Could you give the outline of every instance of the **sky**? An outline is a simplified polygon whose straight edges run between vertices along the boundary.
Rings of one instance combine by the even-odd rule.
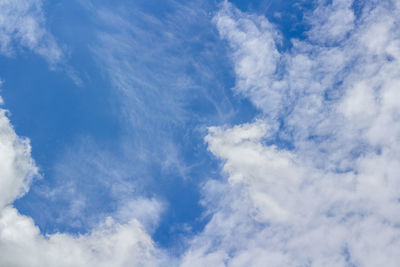
[[[353,267],[398,266],[400,243],[400,22],[400,2],[393,0],[330,0],[316,1],[294,0],[283,1],[273,0],[114,1],[104,0],[0,0],[0,266],[116,266],[190,266]]]

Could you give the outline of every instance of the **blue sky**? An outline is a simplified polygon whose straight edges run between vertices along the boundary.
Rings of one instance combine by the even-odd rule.
[[[210,156],[204,143],[205,128],[209,125],[244,122],[250,120],[257,112],[250,102],[233,94],[230,90],[234,83],[231,67],[224,46],[210,20],[217,7],[217,3],[193,3],[194,7],[200,6],[199,15],[210,13],[199,21],[187,18],[189,26],[181,28],[176,9],[188,8],[179,3],[165,2],[161,7],[159,3],[138,2],[133,4],[125,1],[116,4],[105,1],[90,6],[77,2],[55,3],[49,1],[44,4],[47,26],[57,39],[61,46],[66,46],[66,61],[53,69],[40,57],[26,50],[18,60],[14,57],[4,59],[2,77],[7,81],[3,86],[5,107],[12,111],[12,123],[20,135],[29,137],[33,148],[32,155],[39,167],[43,178],[34,181],[28,194],[16,201],[15,206],[24,214],[33,217],[43,233],[62,231],[74,233],[85,233],[92,228],[86,221],[88,216],[96,222],[99,212],[110,213],[116,210],[118,197],[110,195],[109,186],[97,181],[106,177],[89,177],[97,172],[89,162],[84,166],[76,166],[87,151],[91,157],[96,157],[98,153],[106,153],[120,164],[129,164],[129,170],[120,171],[124,179],[140,184],[139,194],[160,197],[169,206],[154,237],[162,245],[170,246],[180,237],[183,226],[192,228],[193,233],[201,230],[207,219],[202,217],[203,210],[199,203],[200,199],[199,186],[205,179],[218,176],[218,162]],[[134,99],[125,102],[120,98],[119,93],[102,60],[103,49],[115,50],[108,56],[123,57],[130,63],[118,70],[129,76],[129,97],[140,99],[139,107]],[[47,192],[68,182],[79,185],[81,194],[85,195],[85,209],[77,215],[78,224],[60,218],[60,214],[67,213],[70,208],[70,196],[58,195],[51,200],[46,196]],[[175,35],[171,41],[157,34],[170,30]],[[188,88],[178,84],[180,79],[187,79]],[[151,159],[133,159],[147,153]],[[147,38],[154,38],[152,46],[148,47]],[[125,112],[134,117],[131,121],[123,116]],[[74,81],[69,71],[73,72],[80,81]],[[101,38],[116,38],[102,42]],[[148,20],[159,20],[155,24]]]
[[[11,266],[388,266],[396,266],[400,244],[399,218],[399,152],[400,77],[397,72],[400,60],[399,4],[395,1],[353,0],[311,1],[296,0],[284,1],[101,1],[0,0],[0,219],[0,265]],[[26,260],[19,257],[24,250]]]
[[[199,204],[200,197],[199,186],[206,178],[218,176],[218,163],[210,157],[204,142],[204,127],[209,125],[234,124],[251,120],[258,113],[250,102],[233,94],[229,89],[234,86],[234,79],[224,43],[220,40],[209,19],[218,7],[217,3],[193,3],[194,7],[200,6],[200,13],[209,13],[199,21],[187,18],[189,25],[181,32],[172,32],[178,36],[165,46],[163,37],[154,40],[154,47],[147,47],[145,38],[161,32],[181,27],[178,15],[174,15],[179,4],[166,2],[162,4],[143,2],[128,3],[123,1],[117,4],[104,1],[88,7],[79,2],[55,3],[49,1],[44,4],[47,25],[61,46],[67,46],[66,62],[56,70],[49,68],[42,58],[32,54],[26,54],[21,58],[5,58],[3,76],[6,81],[3,97],[7,108],[12,111],[12,122],[19,135],[30,137],[33,148],[32,155],[40,168],[43,179],[35,181],[29,193],[15,203],[20,212],[32,217],[44,233],[63,231],[82,234],[91,229],[85,222],[86,217],[96,216],[100,212],[110,213],[116,209],[115,197],[109,195],[107,185],[97,185],[96,178],[90,178],[95,167],[87,166],[77,173],[65,174],[56,168],[66,157],[77,158],[76,151],[69,151],[70,147],[87,146],[96,154],[98,149],[114,155],[116,160],[132,165],[132,170],[125,172],[139,172],[144,178],[136,178],[135,174],[123,173],[130,179],[144,183],[141,194],[155,195],[165,199],[169,206],[154,237],[163,245],[170,245],[180,238],[182,225],[190,226],[196,232],[202,229],[207,219],[200,219],[203,210]],[[95,51],[102,45],[99,36],[105,34],[117,38],[138,39],[138,43],[121,52],[130,62],[135,77],[152,86],[158,86],[160,91],[148,96],[140,94],[147,90],[146,86],[130,81],[130,90],[135,91],[145,107],[137,108],[130,102],[121,104],[114,87]],[[88,206],[82,214],[77,215],[78,226],[58,217],[70,209],[70,200],[61,195],[50,201],[42,191],[67,182],[79,184]],[[151,154],[159,154],[164,142],[174,150],[181,166],[169,166],[163,169],[161,159],[142,162],[126,159],[121,147],[122,139],[130,139],[133,134],[140,144],[126,144],[130,158],[138,155],[137,149],[142,149]],[[300,10],[292,10],[273,2],[240,2],[236,5],[244,10],[258,10],[262,13],[287,12],[295,18]],[[130,24],[125,27],[140,27],[140,33],[119,31],[120,21],[113,23],[110,18],[100,19],[96,11],[123,17]],[[121,105],[133,105],[129,108],[139,122],[130,125],[121,114]],[[190,80],[191,92],[186,93],[187,88],[173,88],[178,79],[184,76]],[[169,97],[181,106],[181,110],[175,110],[162,100]],[[62,68],[71,69],[82,81],[77,84]],[[145,15],[160,21],[155,25],[145,20]],[[163,73],[159,79],[153,79],[154,71]],[[287,34],[299,34],[298,30],[289,29]],[[120,49],[116,43],[106,49]],[[167,62],[177,61],[176,57],[188,58],[180,62]],[[177,100],[175,94],[188,94]],[[158,112],[168,112],[164,119]],[[84,185],[92,180],[90,189]],[[186,168],[185,173],[175,168]],[[153,50],[159,50],[153,59]],[[153,148],[154,138],[159,138]],[[141,133],[143,125],[148,128]],[[203,75],[212,75],[204,80]],[[36,210],[39,205],[45,210]],[[143,13],[136,17],[134,12]],[[81,151],[87,148],[74,148]],[[181,48],[185,51],[181,56]],[[166,21],[169,25],[162,25]]]

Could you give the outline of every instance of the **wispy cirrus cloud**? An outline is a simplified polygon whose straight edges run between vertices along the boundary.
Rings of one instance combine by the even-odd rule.
[[[97,210],[109,213],[118,212],[126,203],[145,196],[158,201],[158,205],[168,209],[170,199],[183,192],[175,191],[175,187],[193,185],[193,191],[197,191],[198,182],[205,176],[208,155],[202,139],[209,119],[216,122],[225,122],[238,115],[234,109],[229,94],[229,89],[219,79],[222,56],[222,45],[214,42],[219,38],[211,21],[211,15],[207,13],[208,5],[197,2],[181,4],[173,1],[164,3],[166,12],[161,14],[156,14],[140,5],[116,5],[111,8],[106,5],[85,5],[95,24],[96,37],[90,45],[90,50],[97,66],[112,89],[111,97],[115,108],[111,110],[122,129],[118,140],[114,140],[112,147],[105,148],[85,136],[68,148],[64,155],[59,157],[54,173],[55,183],[37,189],[38,194],[49,198],[54,203],[62,203],[55,213],[58,221],[69,221],[81,231],[87,231],[93,224],[105,215]],[[196,204],[197,195],[193,195],[193,199],[187,201]],[[167,186],[172,186],[168,191],[163,189]]]
[[[57,63],[63,58],[63,52],[55,40],[54,36],[46,29],[44,12],[42,8],[43,2],[40,0],[1,0],[0,4],[0,50],[1,54],[9,56],[15,54],[15,52],[21,49],[28,49],[43,57],[52,65]]]
[[[115,219],[109,216],[104,216],[86,235],[74,235],[62,233],[43,235],[32,218],[20,214],[12,203],[18,198],[28,192],[32,179],[39,177],[38,169],[31,155],[31,148],[29,139],[19,137],[15,132],[7,116],[8,110],[0,109],[0,265],[5,266],[128,266],[157,266],[164,265],[166,261],[171,262],[163,251],[157,249],[149,234],[155,226],[162,208],[157,200],[138,198],[125,203],[124,208],[113,214]],[[72,194],[72,203],[80,202],[79,195]]]

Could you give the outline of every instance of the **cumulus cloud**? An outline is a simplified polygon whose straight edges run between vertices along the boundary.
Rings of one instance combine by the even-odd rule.
[[[279,150],[276,146],[265,146],[262,141],[266,129],[262,121],[226,129],[212,127],[207,138],[211,152],[224,161],[223,170],[227,177],[227,182],[209,181],[205,187],[205,202],[213,216],[203,233],[194,239],[183,260],[183,266],[297,266],[301,265],[320,266],[396,266],[398,259],[396,252],[400,247],[398,225],[400,217],[397,215],[399,182],[398,178],[399,164],[388,155],[368,155],[357,160],[357,172],[337,173],[324,170],[305,164],[300,155],[291,152]]]
[[[204,188],[205,202],[213,216],[204,231],[194,239],[183,260],[183,266],[394,266],[399,262],[400,235],[398,210],[400,186],[399,167],[399,130],[400,99],[397,95],[400,87],[399,62],[399,45],[400,33],[396,22],[400,12],[398,3],[389,1],[367,1],[358,20],[353,14],[352,1],[333,1],[328,4],[321,4],[309,17],[312,27],[307,40],[293,40],[293,49],[277,54],[275,31],[265,18],[242,13],[226,2],[215,18],[220,34],[229,42],[233,55],[232,59],[239,79],[236,89],[251,99],[265,114],[258,121],[229,128],[212,127],[206,140],[212,153],[222,160],[226,181],[209,181]],[[267,145],[278,137],[292,144],[293,149],[288,150],[278,145]],[[262,49],[249,49],[249,43],[265,44]],[[279,72],[275,68],[278,63],[283,65]],[[259,61],[267,61],[270,65],[258,64]],[[280,124],[279,130],[272,126]]]
[[[0,53],[4,55],[10,55],[14,54],[16,49],[26,48],[42,56],[51,64],[55,64],[61,59],[63,55],[62,51],[51,34],[47,30],[45,26],[45,19],[42,7],[43,4],[41,0],[2,0],[0,3]]]
[[[104,223],[87,235],[77,236],[73,236],[66,234],[56,234],[45,236],[41,235],[39,230],[31,219],[21,215],[13,207],[7,207],[1,211],[0,218],[0,265],[5,266],[97,266],[159,266],[163,259],[162,255],[157,252],[151,239],[136,220],[132,220],[128,223],[122,225],[115,222],[111,218],[107,218]]]
[[[281,56],[276,47],[276,43],[281,38],[272,24],[265,18],[250,14],[243,15],[236,9],[227,2],[224,2],[223,7],[218,14],[213,18],[222,38],[228,40],[232,50],[232,59],[234,64],[236,77],[236,90],[246,96],[251,98],[256,106],[260,108],[272,119],[276,119],[279,114],[279,107],[283,99],[283,92],[286,86],[284,82],[274,79]],[[239,15],[241,19],[236,19]]]
[[[0,209],[14,201],[18,197],[26,193],[29,188],[29,185],[33,177],[37,175],[38,171],[30,155],[31,151],[31,147],[28,139],[18,137],[14,131],[7,116],[7,110],[0,109],[0,172],[1,176],[0,183]]]
[[[353,164],[352,155],[367,149],[375,149],[370,141],[359,137],[367,137],[367,131],[371,131],[377,124],[371,123],[370,119],[384,116],[378,106],[384,107],[386,103],[379,103],[385,94],[395,94],[395,85],[398,81],[398,76],[395,71],[398,61],[398,29],[395,22],[398,10],[393,3],[379,4],[369,0],[364,7],[362,14],[357,21],[357,26],[345,40],[335,37],[336,33],[322,31],[318,36],[322,39],[336,38],[338,43],[315,44],[313,40],[292,40],[293,47],[287,52],[278,53],[276,43],[275,30],[267,34],[260,25],[270,25],[266,18],[240,13],[227,3],[223,9],[215,18],[217,26],[232,48],[232,57],[238,78],[237,90],[250,98],[254,104],[262,110],[270,127],[275,126],[270,135],[276,135],[279,139],[292,143],[312,160],[318,160],[316,153],[325,153],[331,160],[320,160],[321,165],[330,164],[332,168],[339,168],[344,170]],[[315,12],[315,23],[323,24],[320,20],[321,9],[327,9],[331,12],[342,12],[345,6],[348,10],[352,2],[345,4],[340,1],[333,1],[330,5],[318,7]],[[249,39],[253,43],[266,44],[263,49],[249,49]],[[243,35],[243,41],[231,36]],[[256,62],[267,57],[266,64]],[[245,30],[244,25],[251,25],[246,27],[252,30]],[[390,105],[395,107],[397,103],[393,102]],[[230,28],[227,33],[227,23]],[[311,14],[309,19],[314,18]],[[269,38],[268,42],[263,40]]]

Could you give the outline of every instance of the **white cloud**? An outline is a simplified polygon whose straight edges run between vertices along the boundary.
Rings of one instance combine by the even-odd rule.
[[[3,109],[0,109],[0,177],[1,175],[0,184],[0,209],[6,205],[11,203],[15,199],[28,191],[29,185],[33,177],[39,173],[33,161],[30,156],[31,148],[28,140],[17,136],[14,131],[7,116],[7,111]]]
[[[288,52],[277,54],[275,32],[274,28],[264,29],[260,25],[270,25],[266,18],[230,11],[232,8],[228,3],[215,19],[222,36],[231,44],[236,73],[238,77],[237,90],[248,96],[256,106],[263,110],[270,128],[280,123],[283,127],[283,131],[273,131],[271,135],[277,134],[281,139],[295,143],[296,149],[309,156],[312,161],[320,159],[316,154],[325,151],[330,160],[320,160],[319,165],[330,164],[332,168],[347,169],[352,165],[351,153],[364,148],[371,142],[359,137],[367,132],[365,123],[360,120],[368,121],[369,116],[381,117],[380,123],[384,123],[383,118],[389,115],[376,114],[380,109],[377,105],[385,94],[393,95],[399,78],[396,72],[399,53],[399,31],[394,22],[399,11],[388,4],[381,4],[373,2],[367,2],[354,30],[344,39],[337,38],[337,44],[317,44],[312,40],[292,40],[293,46]],[[309,18],[315,24],[320,25],[320,13],[322,9],[328,9],[329,13],[342,12],[344,7],[349,8],[351,2],[334,1],[329,5],[322,4]],[[265,43],[264,49],[249,49],[249,39],[261,44]],[[249,65],[248,70],[241,68],[244,63],[268,58],[265,63]],[[332,32],[322,31],[318,34],[320,40],[331,38]],[[231,37],[237,35],[247,36],[244,41]],[[229,28],[224,25],[223,21],[234,21]],[[391,98],[393,110],[397,108],[395,98]],[[373,129],[377,124],[370,123],[368,128]],[[356,94],[357,87],[365,93]],[[275,70],[276,64],[280,64],[280,71]],[[363,84],[367,85],[367,90],[362,89]],[[310,32],[319,27],[314,25]],[[358,96],[357,102],[351,98]],[[345,26],[341,32],[347,31]],[[383,108],[386,103],[380,103]],[[343,24],[348,23],[344,19]]]
[[[223,169],[228,178],[226,182],[210,181],[205,188],[205,202],[212,213],[212,218],[202,233],[194,239],[183,260],[183,266],[279,266],[347,266],[351,264],[358,266],[396,266],[399,259],[396,253],[400,247],[400,231],[398,227],[400,218],[398,214],[400,181],[397,176],[400,171],[398,160],[392,155],[385,154],[381,155],[371,154],[358,159],[355,168],[357,172],[337,173],[319,169],[304,163],[300,155],[263,145],[260,134],[264,126],[260,121],[230,129],[212,128],[207,139],[211,151],[224,161]]]
[[[7,55],[11,55],[15,53],[16,49],[26,48],[42,56],[52,65],[60,61],[63,55],[63,52],[57,44],[54,38],[47,30],[45,26],[45,19],[42,8],[42,0],[0,0],[0,54]]]
[[[321,44],[330,44],[339,42],[346,38],[346,35],[349,34],[354,27],[354,23],[355,17],[352,7],[353,1],[345,0],[334,0],[330,3],[327,1],[321,1],[320,5],[312,12],[311,16],[307,18],[312,26],[311,30],[308,32],[309,40]]]
[[[39,230],[31,219],[21,215],[13,207],[7,207],[1,211],[0,218],[0,266],[80,266],[84,267],[89,266],[159,266],[164,258],[155,248],[151,239],[136,220],[132,220],[128,223],[122,225],[115,222],[111,218],[107,218],[105,222],[89,234],[80,236],[73,236],[66,234],[57,234],[42,236]]]
[[[273,79],[277,71],[277,66],[281,57],[277,50],[275,43],[281,38],[275,28],[267,19],[253,15],[242,14],[230,4],[225,1],[220,11],[213,19],[216,24],[221,36],[228,41],[232,49],[232,59],[234,64],[236,76],[236,90],[251,98],[256,106],[264,110],[267,116],[274,119],[279,115],[279,106],[283,100],[283,92],[287,85],[278,80]],[[236,19],[239,15],[241,19]]]
[[[205,230],[194,239],[183,259],[183,266],[395,266],[399,263],[400,235],[399,221],[400,195],[399,129],[400,99],[397,93],[400,87],[399,62],[400,32],[396,22],[400,14],[399,4],[389,1],[367,1],[360,17],[356,20],[351,8],[352,1],[333,1],[328,4],[321,4],[308,18],[312,26],[307,40],[293,40],[293,48],[277,55],[275,31],[269,24],[265,18],[242,13],[226,3],[215,19],[221,34],[229,43],[233,53],[232,58],[238,78],[236,90],[245,93],[266,115],[254,122],[229,128],[212,127],[206,140],[212,153],[222,160],[226,181],[209,181],[204,188],[204,203],[208,208],[212,218]],[[293,149],[289,151],[267,143],[277,137],[293,144]],[[249,43],[264,44],[263,48],[249,47]],[[274,65],[281,64],[281,72],[275,72]],[[280,132],[273,126],[282,122]]]

